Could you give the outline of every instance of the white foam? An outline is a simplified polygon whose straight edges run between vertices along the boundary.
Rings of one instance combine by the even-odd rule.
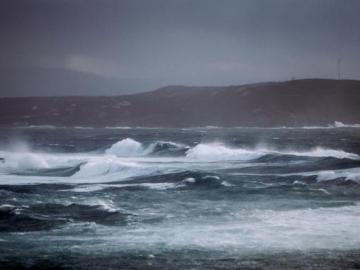
[[[66,192],[68,191],[77,192],[81,193],[84,192],[91,192],[98,191],[102,190],[107,187],[108,186],[106,186],[99,184],[94,184],[90,185],[86,185],[78,186],[74,188],[69,190],[70,189],[61,190]]]
[[[277,173],[273,174],[261,173],[230,173],[230,175],[237,175],[260,176],[273,176],[278,177],[299,176],[316,176],[316,180],[320,182],[323,181],[329,181],[341,178],[345,180],[351,180],[359,183],[360,185],[360,168],[351,168],[349,169],[329,170],[313,171],[293,173]],[[305,185],[305,183],[298,181],[294,181],[294,184],[298,184]]]
[[[182,181],[185,183],[195,183],[196,181],[196,179],[192,177],[187,177],[189,178],[186,178]]]
[[[31,125],[27,126],[24,127],[28,128],[32,128],[47,129],[51,129],[60,128],[62,127],[57,127],[53,125]]]
[[[341,128],[360,128],[360,124],[345,124],[339,121],[335,121],[333,125],[330,125],[330,127]]]
[[[157,142],[145,147],[139,142],[128,138],[117,143],[107,150],[105,155],[100,153],[84,154],[57,154],[32,152],[23,147],[19,147],[19,151],[0,151],[0,156],[5,158],[5,162],[0,164],[0,174],[7,174],[0,177],[0,183],[23,184],[54,183],[101,183],[119,181],[139,176],[180,172],[186,170],[204,170],[210,172],[217,169],[238,168],[245,166],[249,163],[235,162],[222,162],[226,160],[241,161],[248,161],[269,154],[321,157],[328,157],[360,159],[358,155],[340,150],[320,148],[316,148],[305,151],[278,150],[263,146],[250,149],[229,147],[220,143],[199,144],[187,151],[184,157],[155,157],[147,154],[152,152]],[[15,173],[21,173],[28,170],[66,168],[75,166],[82,163],[80,170],[70,177],[39,177],[8,175]],[[349,179],[358,181],[358,175],[340,171],[335,172],[322,173],[319,180],[345,176]],[[159,142],[163,143],[169,143],[177,147],[184,147],[173,142]],[[110,153],[121,154],[119,156]]]
[[[228,160],[251,160],[269,154],[288,155],[310,157],[331,157],[340,158],[359,159],[358,155],[341,150],[329,149],[318,147],[305,151],[283,150],[279,150],[273,149],[266,147],[258,147],[253,149],[239,148],[232,148],[220,143],[214,143],[210,144],[199,144],[192,148],[186,152],[186,157],[190,159],[199,160],[209,161]]]
[[[109,149],[105,150],[105,153],[110,155],[123,156],[142,156],[147,154],[148,153],[141,143],[134,140],[130,138],[126,138],[112,145]]]
[[[174,149],[184,148],[187,146],[183,144],[170,141],[157,141],[154,143],[150,144],[147,150],[147,152],[149,152],[154,149],[157,145],[167,145],[169,148]]]
[[[48,163],[44,157],[38,154],[29,153],[26,153],[22,154],[16,155],[15,163],[17,168],[28,169],[44,169],[49,168],[49,164]],[[10,158],[10,162],[12,161]]]
[[[294,127],[279,127],[279,129],[283,129],[281,128],[288,129],[325,129],[342,128],[360,128],[360,124],[345,124],[339,121],[334,121],[334,123],[326,126],[312,126]]]
[[[222,181],[221,184],[222,185],[225,187],[232,187],[233,185],[226,181]]]
[[[343,128],[360,128],[360,124],[344,124],[343,122],[339,121],[334,121],[334,123],[330,124],[329,124],[326,126],[285,126],[265,127],[255,127],[239,126],[234,128],[243,129],[290,129],[288,130],[297,129],[324,129]],[[222,128],[227,128],[225,127],[224,127]]]
[[[317,180],[320,181],[326,181],[333,180],[339,178],[343,178],[346,180],[351,180],[360,183],[360,168],[351,168],[353,169],[335,170],[330,170],[322,171],[318,172],[317,176]]]
[[[73,128],[78,129],[94,129],[94,127],[84,126],[76,126]]]
[[[326,249],[349,250],[360,247],[360,235],[357,230],[360,222],[360,209],[359,205],[348,206],[331,208],[301,209],[280,211],[270,210],[250,210],[242,209],[233,211],[231,215],[222,219],[216,218],[203,219],[201,216],[183,221],[169,219],[156,226],[146,224],[141,226],[111,229],[97,227],[104,232],[103,236],[104,243],[97,247],[102,249],[104,244],[108,248],[152,250],[158,248],[197,248],[209,250],[231,250],[235,252],[257,252],[267,250],[285,250],[289,251],[300,250]]]
[[[356,154],[343,151],[344,150],[328,149],[320,147],[316,147],[307,151],[276,151],[276,153],[283,154],[293,155],[298,156],[321,157],[331,157],[338,158],[343,159],[341,158],[355,159],[359,159],[359,156]]]
[[[205,175],[207,176],[202,177],[202,179],[207,180],[220,180],[220,177],[215,175]]]
[[[186,157],[190,159],[199,160],[211,161],[224,160],[250,160],[259,157],[265,153],[259,151],[249,150],[238,148],[230,148],[220,143],[214,143],[210,144],[199,144],[194,147],[190,149],[186,152]]]
[[[10,173],[25,171],[21,168],[15,166],[12,171],[5,171],[3,167],[8,165],[0,163],[0,165],[0,184],[10,184],[14,185],[25,184],[56,183],[67,183],[71,184],[88,183],[99,183],[119,181],[138,176],[145,175],[150,175],[160,173],[168,173],[181,171],[184,165],[177,162],[173,162],[177,159],[145,157],[118,157],[110,155],[79,155],[68,154],[61,156],[54,155],[44,156],[45,160],[51,166],[48,168],[58,168],[60,164],[72,166],[81,163],[80,170],[70,177],[62,177],[48,176],[44,177],[36,176],[22,176],[7,174]],[[6,174],[2,177],[1,174]]]
[[[146,183],[132,184],[128,184],[118,185],[118,187],[137,187],[135,186],[142,187],[146,187],[151,189],[160,190],[164,190],[176,188],[180,187],[181,185],[174,183],[168,183],[164,182],[166,183]]]
[[[93,206],[99,206],[104,210],[108,211],[109,212],[114,212],[118,211],[118,208],[115,207],[113,201],[109,199],[105,199],[91,198],[92,199],[87,199],[80,203],[83,204]]]
[[[104,152],[109,155],[115,155],[119,157],[138,157],[145,156],[150,154],[154,151],[157,146],[163,147],[167,147],[169,151],[185,148],[186,145],[174,142],[168,141],[157,141],[152,143],[145,147],[142,143],[130,138],[126,138],[114,144]],[[160,150],[166,150],[165,148]]]
[[[2,152],[1,155],[5,160],[5,162],[4,163],[0,163],[0,172],[3,173],[8,173],[24,171],[29,170],[46,169],[50,167],[47,161],[41,154],[29,153],[14,153]]]
[[[132,129],[132,127],[128,126],[108,126],[104,128],[107,129],[123,129],[127,130],[128,129]]]
[[[109,188],[115,188],[136,187],[145,187],[150,189],[159,190],[164,190],[176,188],[183,186],[184,185],[174,183],[170,183],[166,182],[164,183],[137,183],[131,184],[133,183],[121,184],[99,184],[85,185],[79,186],[70,190],[71,191],[74,192],[92,192],[101,190]],[[69,191],[69,190],[63,190],[65,191]]]
[[[136,170],[139,166],[136,163],[123,161],[112,157],[107,158],[95,158],[89,161],[81,166],[79,171],[72,176],[74,178],[82,178],[95,176],[108,175],[118,173],[129,175],[131,171],[130,169]]]
[[[54,154],[37,152],[23,151],[1,151],[0,156],[6,160],[0,164],[0,173],[21,173],[29,171],[60,168],[71,167],[75,166],[85,161],[89,158],[89,155],[83,154]]]

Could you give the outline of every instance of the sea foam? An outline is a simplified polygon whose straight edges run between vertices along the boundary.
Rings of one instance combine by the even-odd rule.
[[[140,156],[148,154],[146,150],[141,143],[130,138],[126,138],[114,144],[104,152],[107,154],[119,156]]]
[[[262,156],[271,154],[276,155],[287,155],[309,157],[327,157],[355,159],[359,159],[359,156],[353,153],[346,152],[342,150],[330,149],[318,147],[307,150],[302,151],[296,150],[279,150],[273,149],[266,147],[260,147],[252,149],[240,148],[232,148],[220,143],[214,143],[212,144],[199,144],[192,148],[186,152],[186,157],[190,159],[209,161],[232,160],[250,160],[258,158]]]

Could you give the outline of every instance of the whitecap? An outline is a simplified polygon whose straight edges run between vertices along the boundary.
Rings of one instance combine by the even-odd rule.
[[[298,150],[280,150],[272,149],[268,147],[258,147],[253,149],[239,148],[232,148],[220,143],[213,143],[209,144],[199,144],[194,147],[190,149],[186,152],[186,157],[194,160],[209,161],[232,160],[238,160],[243,161],[255,159],[265,155],[271,154],[280,155],[288,155],[308,157],[331,157],[338,158],[359,159],[359,156],[357,154],[346,152],[342,150],[330,149],[319,147],[313,148],[309,150],[300,151]]]
[[[79,171],[72,176],[74,178],[83,178],[92,176],[96,176],[107,175],[117,173],[127,174],[135,171],[139,167],[136,163],[123,161],[111,157],[109,158],[96,158],[89,161],[81,166]]]
[[[142,156],[147,154],[148,153],[141,143],[137,141],[130,138],[126,138],[114,144],[109,148],[105,151],[106,154],[120,156]]]
[[[250,160],[259,157],[264,154],[253,150],[249,150],[238,148],[230,148],[220,143],[213,143],[211,144],[199,144],[194,147],[190,149],[186,152],[186,157],[190,159],[207,161],[228,160]]]
[[[360,124],[344,124],[344,123],[339,121],[335,121],[333,125],[330,125],[330,127],[341,128],[360,128]]]
[[[331,170],[321,171],[317,173],[317,181],[321,182],[322,181],[327,181],[336,179],[341,178],[348,180],[354,181],[358,183],[360,183],[360,168],[350,168],[352,169],[336,170]]]
[[[82,185],[72,189],[68,190],[64,190],[62,191],[83,192],[92,192],[106,189],[111,188],[117,188],[138,187],[143,187],[156,190],[164,190],[177,188],[182,186],[184,185],[180,184],[164,182],[165,183],[136,183],[116,184],[100,184],[86,185]]]

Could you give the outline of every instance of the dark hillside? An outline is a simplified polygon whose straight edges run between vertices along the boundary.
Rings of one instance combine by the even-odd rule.
[[[45,125],[68,126],[155,126],[174,127],[215,125],[216,126],[302,126],[327,125],[337,120],[348,124],[360,123],[360,81],[342,80],[307,79],[293,81],[222,87],[200,87],[168,86],[151,92],[111,97],[40,97],[18,98],[0,98],[0,125],[7,126]]]

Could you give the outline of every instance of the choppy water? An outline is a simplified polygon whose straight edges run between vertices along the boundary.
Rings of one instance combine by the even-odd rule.
[[[187,129],[144,129],[140,128],[96,129],[81,129],[47,128],[0,129],[0,136],[0,174],[0,269],[249,269],[360,269],[360,253],[360,128],[292,129],[207,128]]]

